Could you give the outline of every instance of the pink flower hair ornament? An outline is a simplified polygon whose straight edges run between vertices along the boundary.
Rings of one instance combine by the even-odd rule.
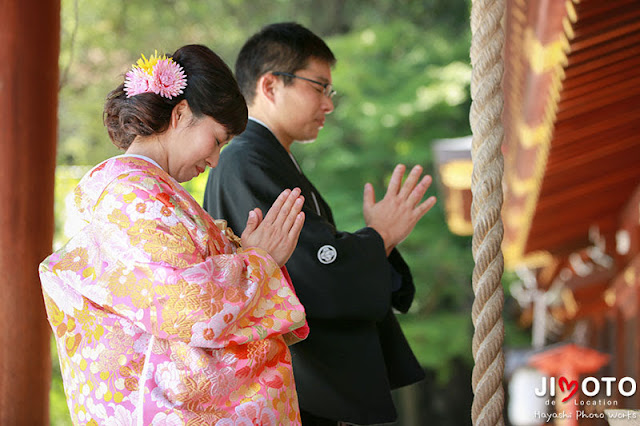
[[[124,90],[128,98],[141,93],[154,93],[166,98],[170,99],[183,93],[187,85],[187,78],[183,68],[171,58],[164,55],[158,57],[157,50],[148,59],[142,54],[140,58],[130,71],[126,73],[124,85]]]

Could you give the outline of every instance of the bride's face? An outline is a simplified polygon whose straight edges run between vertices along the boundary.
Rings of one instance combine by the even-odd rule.
[[[218,162],[221,148],[231,139],[232,135],[229,135],[225,127],[210,116],[205,116],[197,118],[192,116],[189,111],[190,116],[182,117],[183,121],[175,128],[171,139],[168,160],[168,173],[179,182],[186,182],[204,172],[207,167],[215,168]]]

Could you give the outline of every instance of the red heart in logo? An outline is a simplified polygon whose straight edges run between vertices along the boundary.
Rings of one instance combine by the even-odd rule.
[[[558,383],[560,388],[562,392],[565,392],[565,390],[570,392],[570,394],[562,400],[562,402],[566,402],[568,400],[573,396],[574,396],[578,389],[578,384],[577,380],[574,380],[570,382],[563,376],[564,377],[560,377]],[[566,385],[566,390],[565,388]]]

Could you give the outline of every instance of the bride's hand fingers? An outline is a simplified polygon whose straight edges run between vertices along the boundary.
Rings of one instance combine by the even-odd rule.
[[[288,198],[291,192],[292,191],[288,189],[281,192],[267,212],[265,218],[264,216],[264,221],[269,224],[275,222],[281,209],[285,202]]]
[[[294,222],[289,231],[288,238],[293,242],[294,248],[297,243],[299,236],[304,224],[305,218],[305,213],[301,211],[296,214]]]
[[[254,210],[257,216],[258,220],[258,224],[262,223],[263,219],[263,214],[261,209],[259,208],[255,208]]]
[[[295,206],[295,202],[300,195],[301,191],[299,188],[294,188],[288,195],[281,207],[275,220],[274,223],[279,226],[283,226],[286,222],[288,217]]]
[[[300,196],[296,198],[291,208],[288,212],[288,214],[284,222],[283,227],[284,231],[288,233],[293,225],[298,215],[301,211],[303,207],[304,203],[304,198],[301,194]]]

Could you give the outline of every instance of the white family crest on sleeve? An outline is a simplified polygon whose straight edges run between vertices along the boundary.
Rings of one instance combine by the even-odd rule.
[[[336,260],[337,256],[337,250],[333,246],[329,245],[324,245],[318,250],[317,255],[318,260],[323,264],[328,264],[332,263]]]

